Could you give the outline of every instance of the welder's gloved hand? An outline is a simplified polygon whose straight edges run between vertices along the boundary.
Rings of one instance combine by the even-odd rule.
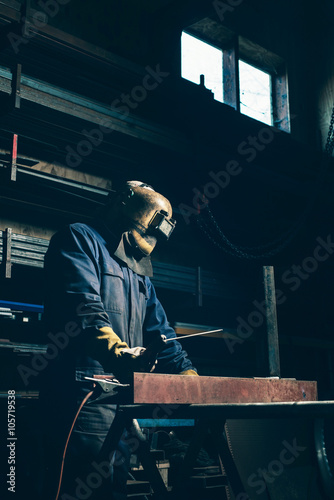
[[[199,376],[197,372],[194,370],[190,369],[179,373],[179,375],[186,375],[195,376]]]
[[[139,357],[138,361],[139,365],[138,369],[134,371],[149,372],[153,372],[155,369],[157,362],[157,360],[153,358],[147,350],[146,348],[142,347],[135,347],[133,348],[127,348],[123,349],[122,353],[125,354],[131,354],[136,356]]]
[[[142,347],[130,348],[127,343],[122,341],[110,327],[101,327],[96,336],[92,336],[86,341],[87,354],[98,360],[102,365],[105,371],[113,373],[120,382],[131,382],[133,372],[145,371],[145,368],[141,354],[146,350]]]

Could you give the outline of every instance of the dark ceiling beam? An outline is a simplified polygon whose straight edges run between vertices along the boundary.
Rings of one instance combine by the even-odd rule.
[[[140,66],[118,55],[63,31],[48,24],[43,25],[31,22],[30,29],[30,38],[25,40],[29,43],[22,42],[18,48],[20,49],[20,54],[25,52],[26,45],[34,45],[40,41],[43,46],[51,45],[53,48],[57,47],[60,52],[70,50],[76,53],[78,57],[85,57],[86,61],[90,59],[100,61],[115,67],[120,67],[127,68],[132,74],[136,73],[140,74],[143,70]],[[24,21],[20,12],[11,6],[3,5],[0,1],[0,25],[3,23],[2,32],[5,26],[15,34],[21,35],[24,28]]]
[[[162,7],[154,11],[154,20],[158,25],[173,29],[183,29],[187,26],[212,13],[213,9],[212,1],[204,0],[175,0]]]

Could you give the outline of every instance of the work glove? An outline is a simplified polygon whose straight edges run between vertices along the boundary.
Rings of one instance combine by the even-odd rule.
[[[165,345],[166,336],[158,336],[147,348],[141,347],[129,348],[128,344],[122,341],[110,327],[103,327],[99,329],[97,336],[90,336],[86,345],[87,353],[99,361],[102,365],[105,371],[113,373],[120,382],[128,383],[132,381],[132,376],[134,372],[150,372],[154,371],[157,357],[160,351]]]
[[[196,371],[192,369],[188,369],[188,370],[183,371],[178,374],[181,375],[186,375],[195,376],[199,376],[197,372]]]
[[[98,331],[96,336],[90,336],[86,343],[87,354],[96,359],[101,363],[105,371],[113,373],[117,379],[121,382],[127,383],[131,382],[133,373],[136,372],[147,371],[149,367],[145,359],[141,356],[145,352],[145,348],[141,347],[129,348],[128,344],[120,339],[111,327],[101,327]]]

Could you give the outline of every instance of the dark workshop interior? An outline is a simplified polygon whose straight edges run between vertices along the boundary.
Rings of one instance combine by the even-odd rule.
[[[47,337],[43,319],[45,289],[44,258],[52,235],[67,225],[79,222],[89,225],[112,191],[127,180],[140,180],[170,200],[176,225],[170,240],[161,242],[152,253],[153,286],[170,322],[200,377],[160,378],[154,372],[136,380],[144,400],[125,400],[124,412],[131,406],[141,445],[131,450],[126,499],[334,500],[334,225],[334,33],[332,24],[334,5],[330,0],[95,0],[0,0],[0,374],[1,498],[55,500],[42,494],[45,480],[44,423],[39,407],[40,375],[49,363],[50,333]],[[95,493],[93,486],[76,494],[76,499],[108,499]],[[161,391],[154,400],[153,380],[161,380]],[[178,398],[177,380],[185,380],[182,397]],[[183,338],[187,335],[214,330],[212,334]],[[56,500],[73,500],[73,496],[59,495]],[[53,345],[55,358],[64,347]]]

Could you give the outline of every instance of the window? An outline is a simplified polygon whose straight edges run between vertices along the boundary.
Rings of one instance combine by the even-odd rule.
[[[255,45],[241,37],[230,34],[220,37],[219,43],[215,44],[201,39],[200,26],[192,25],[191,34],[187,31],[182,32],[181,45],[181,76],[197,84],[204,80],[204,85],[213,92],[215,100],[228,104],[242,113],[259,121],[286,131],[290,131],[289,121],[287,91],[287,79],[285,73],[283,61],[277,56]],[[208,39],[207,32],[202,38]]]
[[[223,102],[223,92],[222,51],[184,32],[183,31],[181,41],[181,57],[182,77],[194,83],[200,84],[200,75],[204,75],[204,86],[212,91],[216,100]]]
[[[271,82],[271,75],[239,59],[239,86],[240,112],[248,116],[263,122],[269,125],[273,125],[272,115]]]

